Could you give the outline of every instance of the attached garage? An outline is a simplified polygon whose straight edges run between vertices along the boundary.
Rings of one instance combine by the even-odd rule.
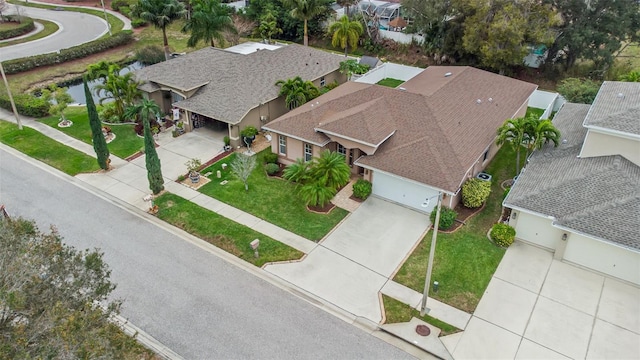
[[[437,199],[438,191],[425,185],[400,177],[379,171],[374,171],[372,175],[372,194],[381,198],[403,205],[421,212],[430,213],[437,204]]]

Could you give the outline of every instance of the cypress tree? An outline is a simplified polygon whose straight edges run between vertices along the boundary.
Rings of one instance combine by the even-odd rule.
[[[157,194],[164,189],[163,182],[164,182],[161,170],[160,160],[155,149],[155,143],[150,129],[148,113],[147,111],[147,116],[143,116],[144,136],[145,158],[146,167],[148,174],[147,174],[151,191],[155,194]]]
[[[86,76],[83,79],[86,101],[86,105],[88,113],[89,121],[92,133],[93,146],[97,156],[97,160],[100,167],[105,170],[108,170],[109,164],[109,150],[104,136],[102,132],[102,128],[93,98],[88,86]]]

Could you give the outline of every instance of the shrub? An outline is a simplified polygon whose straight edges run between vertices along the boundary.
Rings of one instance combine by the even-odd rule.
[[[121,118],[117,115],[115,105],[114,103],[106,103],[99,112],[99,117],[101,121],[109,123],[117,123],[121,122]]]
[[[81,58],[113,48],[126,44],[134,40],[131,31],[122,31],[112,36],[99,39],[80,45],[60,50],[59,53],[54,53],[44,54],[6,61],[3,64],[6,74],[13,74],[30,70],[39,67],[62,63],[68,61]]]
[[[13,97],[18,113],[25,116],[38,118],[48,116],[49,112],[50,104],[43,99],[34,96],[30,94],[13,94]],[[8,94],[0,91],[0,107],[11,111],[12,110]]]
[[[481,206],[486,201],[490,194],[491,190],[491,182],[485,181],[475,178],[471,178],[464,183],[462,187],[462,200],[465,207],[472,208],[477,208]]]
[[[118,11],[119,12],[123,15],[128,18],[131,18],[131,11],[129,7],[130,6],[121,6]]]
[[[600,83],[588,79],[568,78],[561,81],[556,90],[569,102],[578,103],[591,104],[595,98],[600,88]]]
[[[0,31],[0,40],[7,39],[19,36],[27,33],[35,28],[34,24],[33,19],[26,17],[22,17],[20,23],[15,28],[11,28],[6,30]],[[9,21],[15,21],[10,18]]]
[[[127,6],[128,8],[129,4],[127,0],[112,0],[111,4],[111,8],[115,11],[120,11],[120,7]]]
[[[278,156],[276,153],[270,152],[264,155],[264,161],[269,164],[273,163],[277,163],[278,157]]]
[[[277,173],[280,169],[279,165],[275,163],[268,163],[265,165],[265,169],[268,175],[273,175]]]
[[[358,179],[353,185],[353,196],[359,199],[365,200],[371,193],[372,191],[372,186],[371,182],[368,181],[363,179]]]
[[[334,80],[333,82],[326,84],[325,88],[329,90],[331,90],[339,86],[339,84],[338,82]]]
[[[495,244],[502,247],[506,247],[510,246],[513,242],[516,234],[516,232],[514,228],[506,224],[498,223],[493,226],[490,233],[490,237]]]
[[[258,134],[258,130],[253,126],[246,126],[240,133],[240,135],[244,137],[250,137],[255,136]]]
[[[441,206],[440,217],[439,222],[439,226],[438,226],[440,230],[446,230],[452,227],[457,217],[457,212],[450,208],[445,206]],[[430,215],[431,224],[435,223],[435,221],[437,210],[435,206]]]
[[[230,144],[230,137],[228,136],[224,136],[223,141],[225,146],[229,146]]]
[[[152,65],[164,61],[165,57],[164,52],[162,48],[156,45],[148,45],[136,50],[135,57],[136,55],[136,60],[145,65]]]
[[[138,18],[131,20],[131,24],[133,28],[137,28],[142,27],[147,25],[147,23],[145,20]],[[164,61],[164,58],[163,59]]]
[[[507,196],[509,193],[511,189],[511,187],[509,187],[504,190],[502,199],[504,200]]]

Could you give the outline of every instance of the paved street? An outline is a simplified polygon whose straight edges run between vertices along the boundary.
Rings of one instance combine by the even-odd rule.
[[[164,225],[152,217],[142,218],[74,185],[85,186],[82,182],[65,175],[55,176],[0,149],[0,202],[4,203],[13,217],[19,215],[36,219],[43,229],[54,223],[68,243],[80,248],[99,247],[105,252],[105,258],[112,268],[112,279],[119,285],[114,295],[124,299],[123,315],[169,348],[188,359],[233,358],[331,358],[350,359],[357,358],[376,359],[409,358],[408,354],[259,278],[249,272],[256,272],[265,277],[270,276],[258,269],[243,270],[213,254],[206,245],[198,246],[164,229]]]

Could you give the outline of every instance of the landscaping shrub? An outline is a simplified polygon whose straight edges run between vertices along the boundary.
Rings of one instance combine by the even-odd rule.
[[[277,163],[278,157],[279,156],[275,153],[271,152],[267,153],[266,153],[263,158],[265,162],[266,163],[268,164]]]
[[[329,90],[331,90],[339,86],[339,84],[338,82],[334,80],[333,82],[326,84],[325,88]]]
[[[13,98],[16,105],[16,108],[19,114],[37,118],[48,116],[49,112],[50,104],[43,99],[34,96],[30,94],[13,94]],[[7,94],[3,92],[0,92],[0,107],[11,111],[12,110],[10,102]]]
[[[511,189],[511,187],[509,187],[504,190],[502,199],[504,200],[507,196],[509,193]]]
[[[19,36],[27,33],[35,29],[34,23],[32,18],[26,17],[22,17],[18,26],[14,28],[0,31],[0,40],[7,39]],[[9,21],[17,21],[12,17],[7,17]]]
[[[273,175],[277,173],[280,169],[279,165],[275,163],[268,163],[265,165],[265,169],[268,175]]]
[[[122,31],[112,36],[99,39],[80,45],[60,50],[59,53],[54,53],[38,55],[7,61],[3,63],[6,74],[13,74],[30,70],[39,67],[62,63],[68,61],[81,58],[113,48],[126,44],[133,41],[132,31]]]
[[[145,20],[138,18],[131,20],[131,24],[133,28],[137,28],[142,27],[147,25],[147,23]]]
[[[441,206],[440,216],[439,223],[439,230],[446,230],[452,227],[457,217],[457,212],[450,208],[445,206]],[[430,215],[431,224],[435,223],[435,221],[437,210],[435,206]]]
[[[568,78],[561,81],[556,90],[569,102],[578,103],[591,104],[595,98],[599,90],[601,83],[588,79]]]
[[[498,223],[493,226],[490,233],[490,237],[495,244],[502,247],[506,247],[510,246],[513,242],[516,234],[516,232],[514,228],[506,224]]]
[[[124,6],[128,7],[129,5],[128,1],[126,0],[113,0],[111,3],[111,8],[115,11],[120,11],[120,8]]]
[[[162,48],[156,45],[148,45],[136,50],[136,60],[145,65],[152,65],[161,62],[165,60],[165,56],[164,52]]]
[[[372,189],[372,185],[369,181],[362,179],[358,179],[353,185],[353,196],[359,199],[365,200],[371,193]]]
[[[129,6],[121,6],[118,11],[119,12],[123,15],[127,17],[127,18],[131,18],[131,10]]]
[[[477,208],[481,206],[486,201],[490,194],[491,190],[491,182],[485,181],[475,178],[471,178],[464,183],[462,187],[462,200],[465,207],[472,208]]]

